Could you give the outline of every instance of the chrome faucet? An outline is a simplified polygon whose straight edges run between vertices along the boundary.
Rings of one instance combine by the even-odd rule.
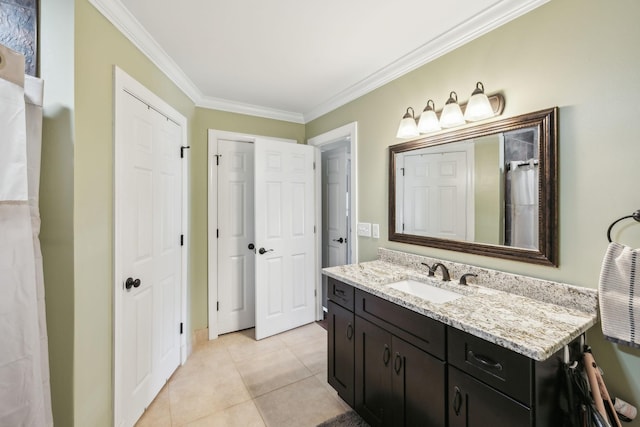
[[[437,263],[430,267],[430,272],[434,273],[436,272],[438,267],[441,267],[442,273],[442,280],[445,281],[450,281],[450,277],[449,272],[445,265],[441,263]]]

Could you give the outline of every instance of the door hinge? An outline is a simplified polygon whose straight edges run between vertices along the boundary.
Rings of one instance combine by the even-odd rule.
[[[315,225],[314,226],[314,234],[316,234],[317,230],[316,232],[317,229]]]
[[[181,321],[180,326],[180,335],[184,334],[183,333],[183,324]]]
[[[216,165],[219,166],[220,162],[220,157],[221,159],[222,155],[217,154],[213,156],[217,157],[216,158]]]
[[[314,289],[314,297],[317,297],[317,289]]]
[[[316,170],[316,163],[314,160],[313,165],[313,170]]]
[[[402,172],[402,176],[405,176],[405,168],[400,168]]]
[[[184,236],[182,233],[180,236],[180,246],[184,246]]]
[[[402,227],[402,231],[406,230],[405,229],[405,225],[403,222]]]
[[[184,151],[185,149],[189,149],[192,147],[188,146],[181,146],[180,149],[180,158],[184,158]]]
[[[219,229],[217,229],[216,232],[216,238],[219,238]]]
[[[219,301],[217,301],[216,304],[216,311],[219,311]]]

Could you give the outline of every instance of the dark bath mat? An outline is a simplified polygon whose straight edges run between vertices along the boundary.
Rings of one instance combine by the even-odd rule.
[[[353,411],[349,411],[326,421],[318,425],[317,427],[370,427],[357,413]]]

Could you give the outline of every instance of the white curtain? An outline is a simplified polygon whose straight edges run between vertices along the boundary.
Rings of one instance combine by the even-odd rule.
[[[538,205],[538,165],[532,160],[527,164],[522,165],[521,162],[512,162],[510,174],[511,174],[511,216],[512,246],[530,249],[538,249]]]
[[[0,45],[0,55],[7,66],[0,70],[0,174],[0,426],[53,426],[51,403],[42,263],[39,240],[40,222],[38,203],[42,123],[42,103],[43,81],[28,76],[11,74],[16,56]]]

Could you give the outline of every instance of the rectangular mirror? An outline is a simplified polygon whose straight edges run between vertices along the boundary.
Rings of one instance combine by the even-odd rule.
[[[389,191],[389,240],[547,265],[557,265],[557,107],[537,112],[440,133],[416,140],[390,146]]]

